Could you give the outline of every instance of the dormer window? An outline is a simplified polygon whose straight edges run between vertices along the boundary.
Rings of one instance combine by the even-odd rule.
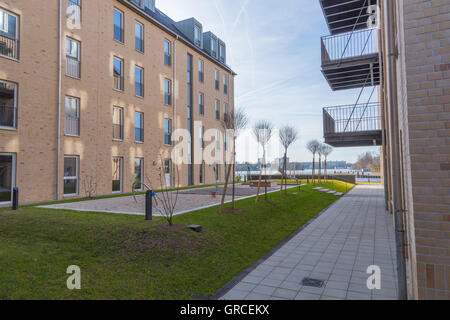
[[[211,38],[211,55],[214,57],[216,57],[216,40],[213,38]]]
[[[220,44],[219,47],[219,58],[220,62],[224,63],[225,61],[225,49],[224,45]]]
[[[198,46],[200,47],[201,45],[201,28],[199,26],[195,25],[194,28],[194,43]]]

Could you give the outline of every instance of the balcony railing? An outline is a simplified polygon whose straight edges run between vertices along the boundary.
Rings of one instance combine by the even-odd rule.
[[[144,129],[142,128],[135,128],[135,141],[138,142],[144,142]]]
[[[80,78],[80,61],[76,58],[70,56],[66,56],[66,74],[71,77],[78,78]]]
[[[0,127],[16,128],[16,124],[17,110],[15,107],[8,106],[4,104],[0,104]]]
[[[66,123],[65,129],[65,133],[66,135],[79,136],[80,134],[80,127],[79,125],[80,123],[78,118],[68,117],[66,117],[65,125]]]
[[[119,124],[113,124],[112,128],[113,132],[113,139],[116,140],[123,140],[123,125]]]
[[[342,60],[361,57],[363,56],[377,53],[376,36],[376,31],[373,29],[369,29],[348,33],[331,36],[326,36],[321,38],[322,64]]]
[[[324,119],[323,117],[324,125],[324,130],[325,136],[329,135],[362,132],[381,130],[381,112],[379,103],[370,103],[366,104],[361,104],[323,108]]]
[[[0,34],[0,55],[6,56],[12,58],[18,59],[18,54],[19,40],[14,38],[9,37],[3,34]]]

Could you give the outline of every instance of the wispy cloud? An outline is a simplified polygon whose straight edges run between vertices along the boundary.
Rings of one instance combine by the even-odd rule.
[[[236,105],[245,107],[252,120],[269,119],[278,127],[286,124],[295,125],[301,134],[301,138],[292,149],[291,158],[301,161],[310,161],[310,156],[304,146],[309,139],[322,139],[322,108],[328,106],[354,103],[359,92],[355,90],[332,93],[320,71],[320,36],[328,33],[318,1],[304,0],[287,0],[280,2],[265,0],[198,0],[194,1],[178,0],[163,1],[159,0],[156,5],[175,20],[181,20],[195,16],[207,30],[211,30],[227,43],[227,62],[238,74],[235,83]],[[333,159],[355,161],[358,154],[367,149],[336,149],[332,156]],[[238,153],[238,160],[254,160],[245,158],[249,153]]]

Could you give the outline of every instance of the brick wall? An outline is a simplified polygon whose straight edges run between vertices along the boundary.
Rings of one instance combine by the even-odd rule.
[[[450,158],[450,3],[446,0],[404,0],[403,5],[405,57],[407,98],[407,110],[409,135],[410,177],[412,185],[412,204],[415,234],[416,259],[418,299],[449,299],[450,287],[450,174],[449,166]]]

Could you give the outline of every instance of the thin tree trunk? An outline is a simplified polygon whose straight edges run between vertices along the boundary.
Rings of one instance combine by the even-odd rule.
[[[235,208],[235,177],[236,169],[235,171],[236,155],[236,147],[235,149],[236,143],[236,136],[234,136],[233,154],[233,180],[232,197],[232,210],[236,209]]]
[[[258,182],[256,198],[256,203],[258,203],[259,199],[260,187],[262,178],[263,162],[265,160],[262,160],[260,167],[260,173]]]
[[[287,151],[286,149],[284,156],[284,165],[285,175],[284,173],[285,179],[284,183],[285,187],[285,194],[287,194],[287,179],[288,181],[287,172]]]
[[[314,180],[315,172],[315,155],[313,155],[313,160],[312,173],[312,177],[313,183],[315,186],[315,178]]]
[[[322,181],[321,180],[321,166],[322,160],[321,162],[321,157],[319,154],[319,161],[318,176],[318,181],[320,185]]]
[[[265,199],[267,202],[267,174],[266,157],[266,152],[264,147],[264,164],[265,180]]]
[[[327,157],[325,157],[325,181],[328,182],[327,167]]]
[[[229,164],[228,167],[227,176],[226,174],[226,179],[224,187],[224,190],[221,201],[219,214],[222,215],[223,213],[223,208],[227,192],[229,180],[231,172],[231,164]]]

